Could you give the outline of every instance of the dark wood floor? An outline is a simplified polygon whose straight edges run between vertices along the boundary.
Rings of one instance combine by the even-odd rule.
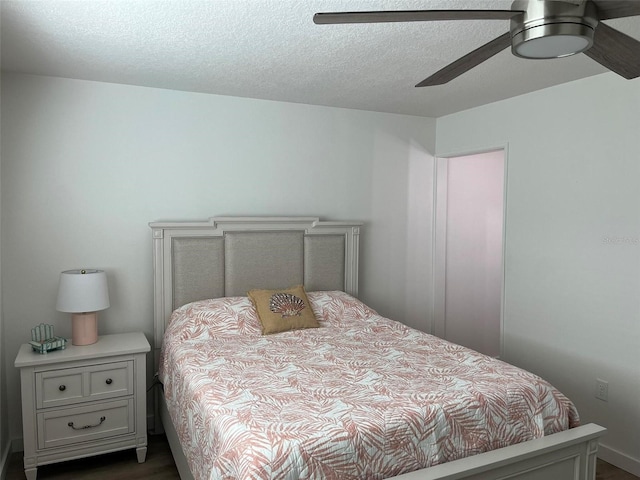
[[[107,479],[130,480],[179,480],[179,476],[172,457],[166,438],[159,435],[150,435],[146,462],[141,464],[137,463],[135,451],[131,450],[83,459],[44,466],[38,469],[38,480],[102,480]],[[639,478],[602,461],[598,460],[596,480],[640,480]],[[22,457],[20,453],[14,453],[11,458],[8,470],[7,480],[25,480],[22,463]]]
[[[601,460],[597,460],[597,465],[596,480],[638,480],[638,477],[618,468],[611,465]]]

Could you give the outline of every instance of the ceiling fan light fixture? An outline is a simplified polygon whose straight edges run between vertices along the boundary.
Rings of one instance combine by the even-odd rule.
[[[627,79],[640,78],[640,41],[599,21],[640,15],[640,0],[514,0],[510,10],[394,10],[351,12],[327,12],[314,14],[314,22],[320,24],[403,22],[469,20],[510,20],[510,27],[508,31],[445,66],[416,85],[421,87],[442,85],[451,81],[511,46],[513,55],[528,59],[544,59],[564,57],[583,52],[589,57],[609,70]]]
[[[531,59],[542,59],[559,58],[580,53],[590,48],[593,44],[594,29],[589,25],[577,23],[548,23],[525,29],[515,34],[512,39],[512,53],[519,57]]]

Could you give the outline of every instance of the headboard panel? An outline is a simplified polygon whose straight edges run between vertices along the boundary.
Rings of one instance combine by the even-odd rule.
[[[258,288],[277,289],[302,284],[304,279],[304,231],[284,231],[253,231],[229,232],[225,234],[225,296],[244,296],[251,289]]]
[[[305,236],[304,241],[304,260],[305,264],[304,275],[304,284],[307,290],[315,291],[344,290],[346,274],[346,260],[345,249],[341,247],[346,243],[343,235],[328,235]]]
[[[342,290],[357,297],[358,286],[359,222],[326,222],[314,217],[213,217],[203,222],[150,222],[153,241],[154,289],[154,348],[159,351],[167,322],[173,310],[184,304],[197,300],[227,296],[245,295],[248,290],[254,288],[278,289],[304,283],[306,290]]]
[[[216,298],[225,296],[224,281],[224,237],[181,237],[177,236],[171,238],[172,255],[171,260],[172,274],[172,309],[193,301],[209,298]]]

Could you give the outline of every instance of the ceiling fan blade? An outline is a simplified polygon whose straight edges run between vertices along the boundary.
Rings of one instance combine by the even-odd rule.
[[[600,0],[593,2],[596,4],[598,11],[598,18],[602,20],[626,17],[640,15],[640,2],[636,0]]]
[[[313,19],[314,23],[319,24],[375,23],[397,22],[433,21],[456,20],[509,20],[514,16],[524,12],[517,10],[406,10],[404,11],[372,11],[350,12],[334,12],[318,13],[314,14]]]
[[[627,79],[632,79],[640,77],[640,41],[633,38],[601,22],[596,27],[593,46],[584,52],[588,56],[610,70]]]
[[[511,45],[511,36],[509,31],[450,64],[416,85],[416,87],[421,87],[439,85],[445,84],[500,52]]]

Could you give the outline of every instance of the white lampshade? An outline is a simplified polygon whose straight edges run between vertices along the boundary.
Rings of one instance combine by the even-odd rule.
[[[57,302],[56,309],[61,312],[76,313],[94,312],[106,309],[110,305],[109,300],[107,280],[105,272],[101,270],[89,269],[73,270],[63,271],[60,276]]]

